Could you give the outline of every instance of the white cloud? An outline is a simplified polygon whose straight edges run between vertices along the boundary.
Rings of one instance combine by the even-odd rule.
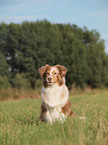
[[[22,14],[25,13],[33,11],[37,12],[39,9],[40,13],[42,10],[46,10],[48,7],[46,8],[41,5],[38,3],[44,4],[42,3],[46,2],[44,3],[49,2],[54,0],[4,0],[2,3],[2,5],[0,5],[0,16],[4,17],[11,16],[20,15],[18,14],[22,12]],[[3,0],[0,0],[0,4],[1,2]],[[38,5],[39,4],[39,7]]]
[[[16,16],[4,17],[0,17],[0,22],[4,22],[9,24],[11,22],[16,23],[20,23],[24,21],[33,21],[45,19],[45,15],[37,15],[33,16]]]
[[[82,14],[82,16],[91,16],[104,15],[108,15],[108,10],[103,10],[105,11],[96,11],[88,13]]]

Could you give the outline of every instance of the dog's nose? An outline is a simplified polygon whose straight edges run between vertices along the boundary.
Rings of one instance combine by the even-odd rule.
[[[49,76],[48,81],[51,81],[53,79],[50,77]]]

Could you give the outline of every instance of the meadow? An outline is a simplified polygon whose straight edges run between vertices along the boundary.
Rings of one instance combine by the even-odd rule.
[[[33,99],[35,98],[27,99],[19,99],[14,100],[14,99],[6,101],[1,101],[0,104],[0,145],[56,145],[108,145],[108,91],[99,91],[93,92],[93,91],[89,93],[73,94],[70,93],[70,96],[72,104],[72,110],[75,111],[75,115],[73,118],[69,118],[63,123],[57,122],[52,125],[45,123],[40,122],[38,118],[39,118],[40,110],[41,98]],[[80,119],[79,116],[83,116],[88,118],[86,119]]]

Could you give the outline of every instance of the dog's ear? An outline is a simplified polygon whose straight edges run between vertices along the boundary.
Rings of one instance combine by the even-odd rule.
[[[43,77],[43,76],[45,72],[47,67],[49,67],[49,65],[45,65],[47,66],[43,66],[39,68],[39,72],[41,77]]]
[[[65,76],[67,72],[67,70],[65,66],[57,65],[56,66],[59,70],[61,77],[65,77]]]
[[[39,68],[39,73],[42,78],[44,73],[45,73],[46,67],[47,66],[41,66],[43,67]]]

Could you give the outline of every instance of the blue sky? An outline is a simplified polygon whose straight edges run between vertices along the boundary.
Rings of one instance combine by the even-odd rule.
[[[12,22],[15,23],[20,23],[27,20],[27,21],[31,21],[42,20],[46,19],[52,23],[66,23],[75,24],[79,27],[83,28],[85,25],[89,30],[93,30],[93,29],[97,30],[100,34],[101,38],[103,38],[105,41],[105,52],[107,52],[108,54],[108,0],[0,0],[0,23],[3,22],[7,23],[8,24]]]

